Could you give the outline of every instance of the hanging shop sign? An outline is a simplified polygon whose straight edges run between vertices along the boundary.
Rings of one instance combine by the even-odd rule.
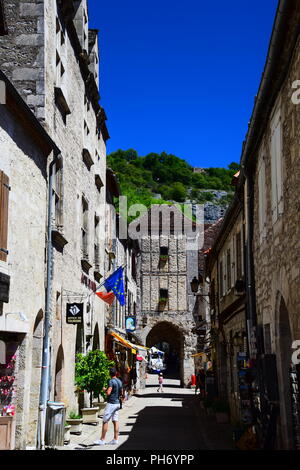
[[[126,317],[125,325],[126,331],[127,331],[131,332],[136,330],[136,318],[132,316],[128,317]]]
[[[67,324],[83,324],[83,316],[84,304],[82,303],[68,303],[66,307],[66,320]]]

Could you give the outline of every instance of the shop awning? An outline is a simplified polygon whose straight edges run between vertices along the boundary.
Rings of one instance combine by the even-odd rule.
[[[203,352],[199,352],[201,353],[197,353],[190,356],[192,357],[196,357],[207,356],[207,354]]]
[[[134,345],[128,341],[123,338],[122,336],[117,334],[118,333],[112,332],[109,334],[112,336],[119,342],[129,349],[131,349],[132,353],[135,354],[137,353],[136,348],[135,350],[136,345]]]
[[[137,349],[140,350],[148,351],[150,348],[143,346],[134,344],[133,346]]]

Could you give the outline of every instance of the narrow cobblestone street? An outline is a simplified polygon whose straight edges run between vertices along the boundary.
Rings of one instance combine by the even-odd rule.
[[[195,390],[180,388],[179,380],[171,379],[166,379],[163,393],[157,393],[157,376],[149,374],[146,389],[138,393],[127,402],[119,414],[120,420],[120,431],[119,444],[115,446],[94,446],[93,441],[100,438],[102,420],[98,426],[84,425],[81,436],[71,435],[71,441],[68,446],[64,446],[64,450],[138,450],[197,450],[232,449],[230,425],[217,425],[214,417],[200,416],[193,405],[195,398]],[[113,426],[111,421],[106,439],[108,443],[113,437]]]

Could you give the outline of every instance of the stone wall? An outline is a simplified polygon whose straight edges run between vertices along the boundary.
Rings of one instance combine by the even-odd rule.
[[[0,64],[1,68],[14,84],[23,98],[39,118],[43,119],[44,115],[43,111],[45,99],[44,82],[44,50],[43,46],[44,42],[44,1],[38,0],[8,0],[4,2],[4,9],[8,30],[8,34],[0,37]]]
[[[0,168],[7,174],[11,188],[9,197],[8,240],[9,255],[7,263],[0,262],[0,270],[6,272],[11,278],[10,291],[10,300],[8,304],[3,304],[3,313],[0,317],[0,331],[18,332],[20,344],[18,355],[18,372],[16,376],[16,447],[21,448],[25,446],[27,439],[31,440],[35,438],[36,428],[32,429],[32,422],[37,422],[39,387],[39,380],[41,369],[34,369],[33,358],[35,351],[33,332],[36,319],[39,314],[43,315],[45,304],[45,273],[44,268],[47,195],[47,181],[46,177],[47,163],[47,156],[40,151],[32,137],[17,122],[15,116],[10,113],[6,106],[2,106],[0,116],[0,139],[1,145]],[[42,335],[37,342],[41,349]],[[33,376],[38,377],[37,381],[30,381]],[[33,412],[32,408],[33,404],[37,405]]]
[[[276,354],[280,387],[282,442],[283,447],[288,449],[291,444],[287,429],[288,427],[285,408],[287,404],[286,381],[285,373],[288,369],[292,352],[291,341],[300,339],[300,319],[299,315],[300,303],[300,232],[299,219],[300,199],[299,195],[300,173],[300,157],[299,152],[300,130],[300,105],[294,104],[291,99],[294,91],[292,87],[293,82],[300,79],[300,43],[299,40],[285,80],[273,109],[278,105],[281,110],[282,142],[282,173],[283,195],[283,211],[274,224],[272,220],[271,199],[272,183],[270,138],[271,138],[270,115],[268,124],[264,130],[258,153],[259,157],[255,175],[254,200],[254,236],[253,247],[255,270],[256,296],[258,323],[264,325],[269,324],[271,331],[271,344],[272,352]],[[258,170],[262,158],[265,163],[265,182],[264,195],[266,207],[264,234],[261,234],[259,219],[259,193]],[[283,301],[288,314],[284,321],[286,325],[286,332],[283,332],[282,325],[283,320],[280,316],[280,305]],[[289,335],[287,349],[282,351],[281,343],[282,335]]]
[[[26,1],[9,0],[4,4],[9,34],[0,38],[0,63],[5,71],[61,151],[62,163],[61,194],[61,219],[59,225],[55,219],[54,224],[65,245],[54,248],[51,343],[52,365],[51,375],[52,381],[51,399],[58,395],[70,410],[78,407],[74,383],[74,362],[79,342],[81,352],[92,348],[92,336],[98,329],[100,349],[104,349],[105,303],[93,294],[92,286],[98,283],[94,274],[96,264],[100,266],[100,275],[104,275],[106,152],[105,138],[99,128],[97,80],[87,75],[88,71],[82,50],[78,50],[71,25],[67,27],[62,16],[61,30],[65,33],[58,42],[58,15],[55,1],[46,0]],[[34,260],[39,281],[45,283],[45,261],[44,243],[41,258],[44,262],[39,262],[40,239],[45,240],[47,202],[44,198],[42,183],[34,192],[40,177],[29,181],[19,164],[10,170],[17,173],[16,180],[24,190],[23,201],[34,212],[39,211],[39,219],[37,223],[32,222],[30,237],[16,238],[16,243],[29,251],[32,246],[37,254]],[[82,335],[78,333],[78,327],[66,324],[66,303],[75,301],[84,303],[84,322]],[[12,296],[17,303],[10,308],[24,310],[24,304],[28,304],[31,315],[37,315],[40,309],[44,309],[44,288],[42,299],[32,294],[35,275],[31,279],[31,296],[35,307],[31,309],[30,302],[13,291]],[[88,207],[87,219],[88,233],[87,254],[90,267],[82,265],[82,197],[86,200]],[[31,370],[29,362],[26,373],[26,406],[28,412]],[[24,436],[23,442],[35,445],[36,427],[31,423],[31,433]],[[61,54],[64,67],[58,75],[57,62],[57,49],[60,43],[63,47]],[[99,243],[99,258],[96,263],[94,246]],[[93,31],[94,48],[90,45],[95,57],[96,37]],[[28,337],[27,346],[30,352],[32,338]],[[99,218],[98,226],[95,230],[95,216]],[[83,148],[88,159],[83,159]],[[48,175],[46,167],[42,176]],[[34,156],[36,151],[32,147],[31,152]],[[19,253],[19,261],[24,259]],[[60,107],[57,98],[59,92]],[[24,211],[20,217],[26,217]],[[22,419],[28,419],[25,413]],[[86,12],[86,1],[83,5]]]

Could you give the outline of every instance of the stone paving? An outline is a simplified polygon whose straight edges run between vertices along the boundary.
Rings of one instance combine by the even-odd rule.
[[[157,392],[157,375],[149,374],[146,389],[140,391],[123,405],[119,413],[120,427],[120,433],[118,445],[93,446],[93,442],[100,438],[102,419],[97,426],[84,424],[81,436],[71,435],[70,445],[64,445],[63,450],[97,450],[101,451],[110,450],[196,450],[233,449],[232,435],[230,425],[222,424],[216,424],[215,417],[206,415],[200,410],[199,403],[195,396],[194,390],[180,388],[179,380],[165,379],[163,394]],[[106,441],[113,439],[113,426],[110,421]]]

